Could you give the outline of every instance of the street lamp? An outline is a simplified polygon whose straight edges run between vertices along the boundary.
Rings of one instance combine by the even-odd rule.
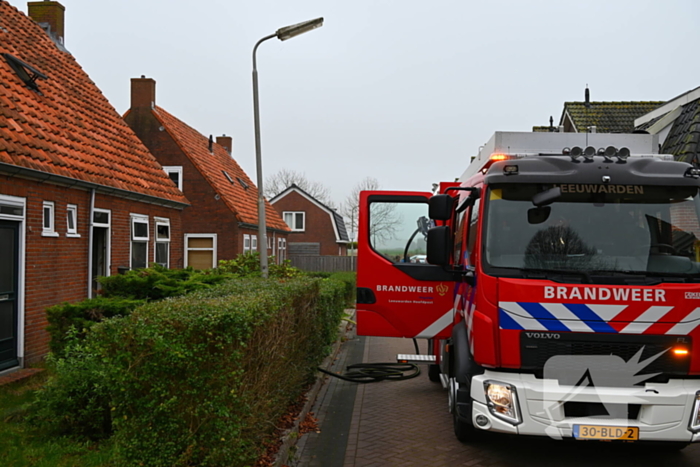
[[[260,255],[260,266],[262,277],[267,278],[268,274],[267,248],[266,227],[265,204],[263,193],[263,182],[261,152],[258,83],[256,61],[256,53],[257,49],[262,42],[275,37],[283,41],[317,28],[323,26],[323,17],[312,20],[288,26],[279,29],[273,34],[264,37],[255,44],[253,51],[253,90],[254,112],[256,163],[258,195],[258,236],[259,240],[258,245],[264,246]]]

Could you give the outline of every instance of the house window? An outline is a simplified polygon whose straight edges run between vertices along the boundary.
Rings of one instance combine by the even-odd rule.
[[[286,258],[286,239],[284,238],[279,238],[278,241],[278,257],[280,262],[283,262]]]
[[[148,252],[149,228],[148,217],[143,215],[135,214],[131,214],[131,260],[130,269],[136,269],[148,267]]]
[[[67,223],[67,237],[81,237],[78,233],[77,224],[78,215],[77,217],[77,206],[70,204],[67,207],[66,217]]]
[[[251,238],[251,250],[253,251],[257,251],[258,249],[257,235],[252,235]]]
[[[216,244],[217,238],[216,234],[185,234],[185,246],[186,250],[185,261],[185,267],[192,267],[195,269],[208,269],[216,267]]]
[[[292,231],[305,231],[305,212],[283,212],[283,218]]]
[[[182,166],[164,166],[163,169],[168,174],[169,178],[173,181],[180,191],[183,191],[183,170]]]
[[[155,219],[156,228],[155,233],[156,233],[155,244],[155,263],[168,269],[169,265],[170,241],[170,226],[169,219],[165,218],[156,218]]]
[[[244,233],[243,238],[243,252],[246,253],[250,251],[251,251],[251,239],[250,235]]]
[[[42,236],[56,237],[59,235],[55,230],[55,209],[54,202],[44,201],[43,204],[43,221]]]

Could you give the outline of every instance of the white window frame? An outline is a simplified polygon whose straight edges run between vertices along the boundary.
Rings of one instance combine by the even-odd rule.
[[[47,237],[58,237],[59,233],[55,231],[55,203],[52,201],[43,201],[42,208],[42,236]],[[49,225],[46,224],[47,220],[47,209],[48,211],[48,219]]]
[[[277,255],[279,259],[280,263],[286,259],[286,239],[284,238],[278,238],[278,248]]]
[[[89,228],[91,229],[96,227],[107,229],[106,256],[107,263],[105,268],[106,272],[105,276],[108,277],[111,275],[111,221],[112,219],[111,210],[98,208],[93,208],[92,217],[92,224]],[[106,223],[95,221],[95,216],[99,213],[107,214],[107,221]],[[93,272],[91,264],[92,264],[92,252],[90,252],[90,271],[89,275],[92,276]],[[92,295],[92,281],[90,276],[90,285],[89,287],[90,295]],[[91,230],[90,235],[93,234]],[[92,296],[88,297],[92,299]]]
[[[252,252],[258,251],[258,242],[257,235],[252,235],[251,238],[251,251],[254,251]]]
[[[183,167],[181,166],[163,166],[164,171],[165,171],[169,178],[171,173],[177,173],[178,175],[178,182],[177,186],[180,191],[183,191]]]
[[[78,232],[78,206],[73,204],[68,204],[66,212],[66,236],[69,237],[78,238],[82,236]],[[72,219],[73,224],[73,228],[69,227]]]
[[[283,219],[285,222],[293,232],[305,232],[305,211],[283,211]],[[302,220],[302,225],[301,229],[295,228],[296,222],[296,216],[301,214]],[[292,225],[289,224],[286,219],[287,215],[292,215]]]
[[[150,230],[149,219],[147,215],[130,213],[130,253],[129,257],[130,263],[130,269],[134,269],[133,261],[133,247],[135,243],[146,243],[146,250],[145,267],[148,267],[149,263],[148,258],[148,245],[150,238]],[[136,224],[146,224],[146,236],[136,236],[135,228]]]
[[[251,236],[248,234],[244,234],[243,237],[243,252],[244,254],[250,251],[251,251]]]
[[[18,264],[17,277],[17,295],[16,299],[17,307],[17,316],[18,320],[17,325],[16,344],[17,356],[22,367],[25,356],[25,324],[26,320],[25,311],[25,299],[26,295],[25,286],[26,258],[26,228],[27,204],[26,198],[0,194],[0,205],[12,208],[21,208],[21,214],[15,214],[0,212],[0,219],[16,222],[19,224]],[[43,223],[43,209],[42,211],[42,225]]]
[[[170,253],[171,233],[170,222],[169,218],[165,218],[155,217],[154,220],[155,224],[154,237],[154,252],[153,254],[154,262],[157,262],[157,252],[158,244],[167,244],[167,248],[166,259],[164,267],[169,269],[170,265]],[[159,238],[158,229],[161,226],[168,226],[168,239],[163,239]]]
[[[196,234],[192,233],[190,234],[185,234],[184,239],[184,266],[185,268],[189,266],[188,261],[188,251],[213,251],[212,258],[212,268],[217,266],[217,234]],[[189,244],[188,242],[190,238],[211,238],[213,239],[211,248],[189,248]]]

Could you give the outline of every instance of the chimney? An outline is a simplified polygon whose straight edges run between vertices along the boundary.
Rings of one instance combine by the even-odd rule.
[[[585,92],[585,100],[584,105],[586,108],[590,108],[591,107],[590,98],[590,92],[588,86],[589,85],[586,85]]]
[[[156,82],[151,78],[146,78],[143,74],[140,78],[131,78],[131,109],[142,108],[155,108],[155,88]]]
[[[62,46],[64,45],[64,17],[65,7],[56,1],[35,1],[33,2],[28,2],[28,16],[47,32],[48,35],[57,43]]]
[[[231,136],[226,136],[224,133],[224,135],[216,137],[216,143],[224,147],[231,156],[232,153],[232,149],[233,141]]]

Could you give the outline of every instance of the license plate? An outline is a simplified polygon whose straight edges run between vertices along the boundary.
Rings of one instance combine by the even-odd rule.
[[[610,440],[636,441],[639,437],[639,427],[633,427],[603,426],[597,425],[573,425],[573,434],[574,438],[579,439]]]

